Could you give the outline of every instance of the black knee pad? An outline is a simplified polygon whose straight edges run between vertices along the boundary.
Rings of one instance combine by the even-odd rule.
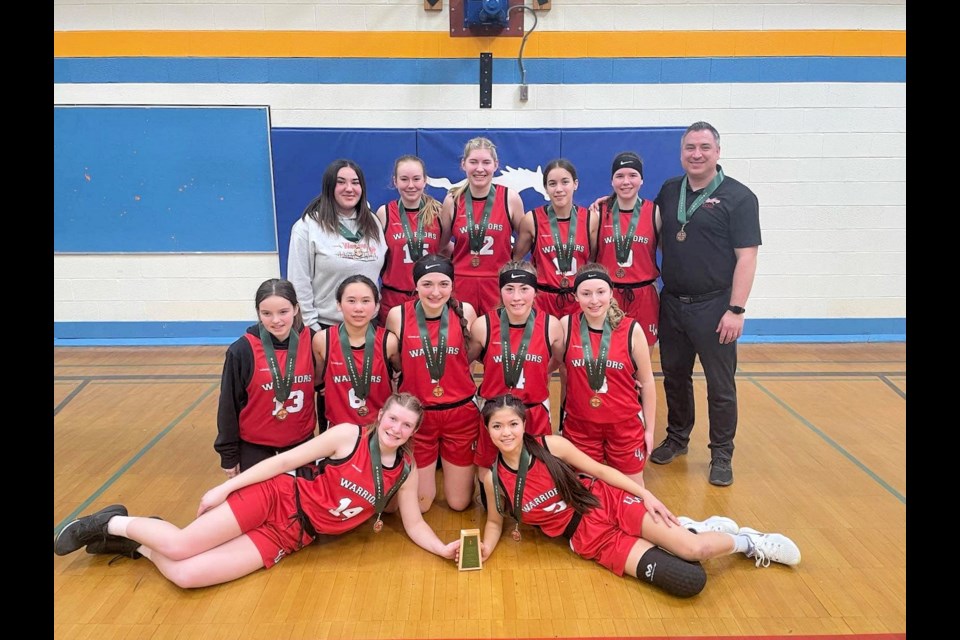
[[[654,546],[643,554],[637,567],[637,576],[638,580],[649,583],[675,596],[685,598],[694,596],[702,591],[706,582],[706,575],[705,571],[699,562],[690,562],[676,556],[658,547]]]
[[[485,491],[485,487],[482,481],[479,484],[479,495],[480,501],[484,511],[488,511],[488,498]]]

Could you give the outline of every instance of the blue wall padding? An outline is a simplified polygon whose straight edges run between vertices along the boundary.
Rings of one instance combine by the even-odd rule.
[[[267,107],[56,107],[54,113],[54,252],[100,253],[135,252],[266,252],[276,251],[275,218],[269,139],[269,120]]]

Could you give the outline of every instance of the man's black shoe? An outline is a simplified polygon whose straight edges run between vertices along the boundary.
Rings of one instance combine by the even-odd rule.
[[[733,473],[730,459],[720,458],[716,458],[711,461],[709,480],[711,484],[718,486],[730,486],[733,482]]]
[[[650,461],[659,464],[667,464],[671,462],[678,456],[688,454],[688,446],[679,447],[668,438],[663,440],[660,445],[655,448],[649,457]]]

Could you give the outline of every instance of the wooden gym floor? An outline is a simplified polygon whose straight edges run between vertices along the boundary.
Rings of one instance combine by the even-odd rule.
[[[705,562],[709,580],[703,593],[689,600],[676,599],[575,556],[561,539],[550,539],[526,526],[520,544],[507,537],[481,571],[458,572],[453,563],[424,552],[405,537],[398,516],[389,516],[379,536],[368,525],[338,538],[324,538],[272,568],[225,585],[189,591],[170,585],[148,561],[76,553],[54,559],[54,634],[56,638],[134,639],[311,639],[776,637],[890,640],[906,638],[906,345],[902,343],[741,345],[738,378],[740,417],[734,461],[735,483],[726,489],[709,485],[705,383],[695,376],[699,415],[688,455],[667,466],[649,465],[646,485],[677,514],[698,518],[720,513],[754,529],[780,531],[797,541],[804,559],[796,569],[775,564],[762,570],[739,554]],[[224,479],[213,446],[219,379],[225,347],[56,348],[54,354],[54,532],[75,517],[119,501],[135,515],[159,515],[182,526],[194,518],[201,494]],[[452,513],[440,500],[425,517],[443,540],[453,540],[462,528],[483,527],[483,510]],[[653,356],[659,394],[656,441],[662,439],[666,416],[657,351]],[[554,420],[559,396],[558,381],[553,381]]]

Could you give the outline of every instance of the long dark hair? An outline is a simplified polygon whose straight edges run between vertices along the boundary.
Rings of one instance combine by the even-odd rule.
[[[360,182],[361,192],[360,198],[355,210],[357,218],[358,230],[363,238],[373,239],[379,242],[382,238],[381,229],[376,217],[367,204],[367,190],[365,178],[361,168],[354,161],[347,159],[337,159],[330,163],[325,170],[322,177],[321,193],[308,204],[301,215],[301,219],[312,218],[326,232],[332,234],[338,234],[338,215],[336,207],[335,194],[338,173],[343,168],[350,168],[355,171]]]
[[[259,317],[259,308],[261,303],[267,298],[273,296],[277,296],[286,300],[292,304],[296,310],[294,317],[293,328],[298,334],[303,330],[304,324],[295,289],[293,284],[286,279],[273,278],[265,281],[259,286],[255,295],[255,308]]]
[[[541,444],[539,439],[524,432],[523,437],[523,445],[532,456],[544,463],[560,494],[561,498],[577,512],[581,514],[600,506],[600,501],[579,481],[577,473],[573,467],[551,453]],[[502,409],[510,409],[525,423],[526,408],[522,401],[511,394],[504,394],[486,401],[481,412],[484,424],[487,428],[493,414]],[[499,486],[494,489],[500,491]]]
[[[558,158],[549,162],[543,170],[543,186],[546,187],[549,173],[554,169],[558,168],[566,170],[571,176],[574,181],[578,181],[577,171],[572,162],[565,158]]]
[[[380,300],[380,292],[376,284],[367,276],[360,274],[354,274],[341,281],[336,290],[335,297],[338,302],[341,302],[346,288],[351,284],[359,283],[367,286],[371,291],[373,295],[375,303],[379,304]]]

